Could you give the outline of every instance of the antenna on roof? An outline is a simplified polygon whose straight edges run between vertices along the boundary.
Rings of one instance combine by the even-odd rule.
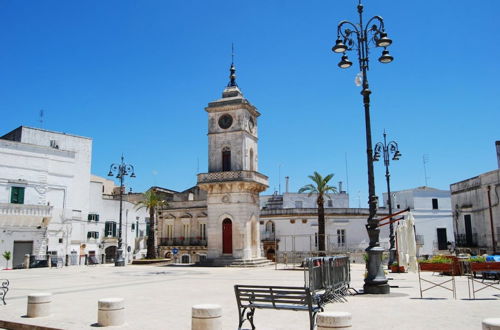
[[[39,118],[40,128],[43,128],[44,116],[44,111],[42,108],[39,112]]]
[[[427,170],[426,165],[429,161],[429,156],[428,154],[424,154],[422,158],[424,170],[424,174],[425,184],[426,188],[428,185],[428,179],[430,179],[429,175],[428,177],[427,174]]]

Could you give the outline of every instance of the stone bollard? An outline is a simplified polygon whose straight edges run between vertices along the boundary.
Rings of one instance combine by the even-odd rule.
[[[352,321],[351,313],[347,312],[333,311],[331,312],[322,312],[318,313],[317,318],[317,330],[340,329],[345,328],[349,328],[352,326],[351,319]]]
[[[121,325],[125,323],[125,315],[124,298],[104,298],[98,300],[98,322],[99,326],[117,326]]]
[[[482,321],[482,329],[485,330],[500,330],[500,318],[487,318]]]
[[[222,330],[222,309],[220,305],[212,304],[201,304],[192,306],[192,330]]]
[[[29,254],[25,254],[24,259],[24,260],[23,264],[25,269],[29,269],[30,261],[30,256]]]
[[[49,316],[50,314],[50,306],[52,299],[52,293],[33,293],[28,295],[27,310],[27,316],[31,318]]]

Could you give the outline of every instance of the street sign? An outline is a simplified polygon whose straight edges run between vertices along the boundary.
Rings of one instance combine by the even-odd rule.
[[[172,252],[174,255],[178,253],[180,251],[176,248],[174,248],[173,247]]]

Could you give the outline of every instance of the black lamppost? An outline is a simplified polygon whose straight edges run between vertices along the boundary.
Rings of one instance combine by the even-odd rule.
[[[383,143],[379,142],[376,144],[374,149],[375,153],[373,157],[373,161],[378,161],[381,154],[383,155],[384,163],[386,170],[385,176],[386,176],[388,202],[388,210],[390,215],[392,215],[392,206],[390,184],[390,175],[389,171],[390,159],[391,154],[393,155],[392,160],[398,160],[401,155],[399,151],[397,142],[393,141],[387,143],[386,138],[386,134],[385,129],[383,135],[384,139]],[[391,216],[389,224],[389,236],[390,242],[389,267],[395,260],[396,253],[395,244],[394,230]]]
[[[384,250],[380,247],[379,240],[379,236],[378,221],[376,217],[378,200],[375,192],[375,188],[373,166],[370,115],[370,92],[367,76],[367,72],[369,68],[369,50],[370,46],[382,47],[384,49],[379,59],[380,63],[390,63],[393,59],[386,48],[391,45],[392,40],[388,38],[385,31],[383,19],[379,16],[373,16],[364,26],[362,17],[363,7],[360,0],[357,7],[359,15],[359,23],[355,24],[348,21],[342,21],[338,24],[336,44],[333,46],[332,50],[337,53],[343,53],[341,60],[337,65],[341,68],[348,68],[353,65],[346,54],[347,51],[356,50],[357,52],[362,81],[362,91],[365,114],[368,177],[369,199],[369,215],[366,226],[370,242],[366,250],[368,255],[368,273],[365,280],[364,289],[364,293],[382,294],[389,293],[390,289],[382,267],[382,254]]]
[[[111,163],[110,170],[107,176],[116,176],[120,181],[120,199],[119,221],[118,242],[118,246],[116,258],[115,262],[115,266],[125,266],[125,261],[123,257],[122,238],[122,205],[123,201],[124,181],[124,177],[128,175],[132,178],[136,177],[133,165],[125,164],[123,155],[122,155],[120,164]]]

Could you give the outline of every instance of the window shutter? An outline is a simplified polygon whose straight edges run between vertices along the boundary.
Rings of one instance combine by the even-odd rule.
[[[99,232],[95,232],[95,236],[97,240],[99,237]]]
[[[87,238],[91,238],[91,232],[88,232],[87,234]]]
[[[90,214],[88,214],[88,221],[91,221],[92,219],[92,215]]]
[[[96,216],[95,221],[98,222],[99,220],[99,214],[96,214]]]
[[[18,189],[19,193],[18,202],[20,204],[24,204],[24,192],[25,188],[23,187],[19,187]]]
[[[112,236],[115,237],[116,237],[116,222],[113,222],[112,225]]]

